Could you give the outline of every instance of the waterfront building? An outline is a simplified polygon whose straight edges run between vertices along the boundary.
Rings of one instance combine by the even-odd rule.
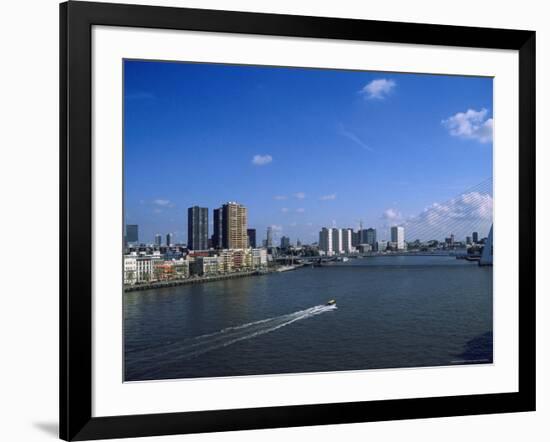
[[[245,249],[236,249],[232,250],[233,254],[233,270],[242,271],[250,270],[253,266],[253,262],[251,250],[249,248]]]
[[[354,251],[354,247],[352,243],[353,233],[353,229],[349,228],[344,228],[346,229],[342,229],[342,249],[344,253],[350,253]]]
[[[299,248],[303,245],[302,244],[300,240],[301,239],[297,239],[296,246],[298,248]]]
[[[160,247],[162,243],[162,236],[160,234],[156,234],[155,237],[154,241],[154,245],[157,247]]]
[[[174,279],[175,274],[175,270],[174,266],[171,261],[160,260],[156,260],[153,264],[154,280],[157,281],[165,281],[169,280]]]
[[[365,244],[360,244],[358,247],[360,253],[367,253],[372,251],[373,249],[373,247],[369,244],[363,243]]]
[[[219,252],[220,262],[220,266],[219,271],[225,273],[229,273],[233,271],[234,264],[233,251],[229,249],[224,249]]]
[[[181,258],[179,259],[174,259],[170,261],[173,267],[173,275],[175,279],[184,279],[188,278],[190,274],[189,261],[185,259]]]
[[[208,247],[208,208],[204,208],[196,206],[188,208],[188,236],[187,245],[190,250],[206,250]]]
[[[123,280],[125,285],[134,285],[137,281],[137,257],[135,253],[131,255],[124,255],[124,275]]]
[[[268,261],[267,260],[267,252],[264,248],[260,249],[256,248],[251,250],[252,260],[252,264],[253,268],[262,268],[266,266],[267,266]]]
[[[362,244],[364,243],[369,244],[374,248],[377,241],[377,234],[376,229],[372,228],[368,228],[368,229],[361,231],[364,232],[361,243]]]
[[[152,257],[144,256],[139,256],[136,261],[137,278],[137,282],[150,282],[153,278],[154,259]]]
[[[252,248],[256,248],[256,229],[247,229],[248,243],[248,247]]]
[[[332,228],[332,247],[333,253],[338,254],[344,253],[343,252],[342,230],[343,229],[334,228]]]
[[[290,246],[290,238],[286,236],[282,236],[280,242],[280,248],[284,250],[289,248]]]
[[[247,222],[247,208],[242,205],[235,202],[228,202],[222,206],[222,245],[224,249],[244,249],[248,247]]]
[[[473,243],[476,244],[479,242],[478,232],[473,232],[472,235]]]
[[[151,256],[146,256],[138,255],[135,253],[124,256],[124,284],[131,285],[137,283],[153,281],[154,277],[154,265],[155,259]]]
[[[173,234],[169,233],[167,234],[166,235],[166,246],[169,247],[172,245],[172,235]]]
[[[472,245],[472,237],[468,236],[466,236],[466,244],[468,245]]]
[[[325,255],[329,256],[333,255],[332,229],[323,227],[319,234],[319,248],[320,252],[324,252]]]
[[[211,276],[216,275],[223,272],[223,265],[222,258],[217,256],[201,256],[195,258],[192,264],[193,274],[201,276]]]
[[[219,249],[223,248],[223,235],[222,208],[218,208],[213,210],[213,227],[212,244],[212,248]]]
[[[404,227],[400,226],[395,226],[391,227],[391,242],[392,242],[396,244],[396,249],[399,250],[403,250],[405,247],[405,234]]]
[[[388,247],[388,241],[384,240],[378,240],[376,244],[376,250],[382,252],[386,251]]]
[[[273,242],[272,227],[268,225],[267,230],[266,236],[266,240],[265,244],[267,248],[271,248],[273,246]]]
[[[126,234],[125,238],[127,243],[138,243],[139,241],[138,229],[138,225],[134,224],[127,224],[126,227]]]

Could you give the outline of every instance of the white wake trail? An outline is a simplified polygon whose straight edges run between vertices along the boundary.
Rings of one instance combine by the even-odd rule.
[[[133,352],[130,359],[133,366],[138,369],[145,369],[150,362],[157,368],[161,365],[174,363],[175,361],[189,359],[217,349],[223,348],[239,342],[257,337],[277,330],[293,323],[337,309],[336,305],[320,305],[292,313],[225,328],[219,331],[190,338],[155,348]]]

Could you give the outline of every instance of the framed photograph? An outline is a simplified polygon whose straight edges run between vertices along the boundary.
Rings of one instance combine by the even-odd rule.
[[[60,438],[81,440],[526,411],[535,410],[535,32],[527,31],[69,1],[60,5],[61,264],[60,269]]]

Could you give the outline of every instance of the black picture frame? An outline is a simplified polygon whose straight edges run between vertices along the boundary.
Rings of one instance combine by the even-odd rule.
[[[466,27],[253,13],[68,1],[60,5],[60,354],[60,437],[65,440],[82,440],[330,424],[527,411],[535,411],[535,31]],[[505,393],[273,407],[122,416],[92,417],[92,138],[91,29],[95,25],[168,29],[382,42],[516,50],[519,54],[519,229],[521,233],[519,247],[519,392]]]

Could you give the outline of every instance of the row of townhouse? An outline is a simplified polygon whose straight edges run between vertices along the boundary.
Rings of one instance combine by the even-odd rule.
[[[252,249],[229,249],[218,251],[214,253],[192,253],[184,258],[176,259],[166,259],[159,253],[151,255],[140,255],[133,253],[124,256],[124,285],[132,285],[139,283],[143,283],[186,279],[192,276],[210,276],[261,269],[267,266],[267,253],[265,249]]]

